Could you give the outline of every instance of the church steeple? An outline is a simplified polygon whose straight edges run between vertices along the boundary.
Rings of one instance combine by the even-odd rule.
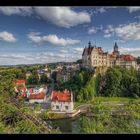
[[[118,46],[116,42],[115,43],[114,48],[114,52],[118,52]]]
[[[88,46],[91,47],[91,42],[89,40]]]
[[[116,42],[115,43],[114,48],[114,52],[113,50],[114,54],[120,55],[118,54],[120,54],[118,50],[118,46]]]

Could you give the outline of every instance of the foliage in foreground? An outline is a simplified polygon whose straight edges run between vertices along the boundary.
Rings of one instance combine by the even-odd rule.
[[[92,107],[92,113],[96,114],[95,115],[94,117],[82,117],[81,122],[81,132],[84,133],[140,133],[140,125],[139,127],[136,123],[136,121],[140,119],[140,114],[139,107],[140,109],[140,104],[136,103],[129,103],[122,107],[113,108],[114,111],[115,109],[115,114],[113,113],[112,115],[112,108],[110,108],[110,106],[99,103],[99,104],[96,105]]]

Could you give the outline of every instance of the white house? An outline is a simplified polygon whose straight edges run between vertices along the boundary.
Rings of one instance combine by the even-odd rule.
[[[69,90],[65,90],[62,92],[52,91],[51,98],[51,109],[52,111],[61,112],[71,113],[73,110],[73,105],[74,107],[73,102],[73,94],[68,91]]]

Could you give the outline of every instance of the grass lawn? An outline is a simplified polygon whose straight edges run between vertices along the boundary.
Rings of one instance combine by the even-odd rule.
[[[125,102],[134,101],[138,101],[139,103],[140,99],[140,98],[133,98],[119,97],[95,97],[90,101],[93,102]]]
[[[90,103],[88,102],[74,102],[74,108],[78,108],[76,107],[83,105]]]
[[[106,102],[112,104],[116,105],[114,104],[117,103],[127,103],[131,101],[135,102],[140,103],[140,98],[133,98],[119,97],[94,97],[92,100],[85,102],[78,103],[80,102],[74,102],[74,108],[78,107],[78,106],[91,103],[92,105],[92,103],[95,104],[98,102],[102,102],[100,103]]]

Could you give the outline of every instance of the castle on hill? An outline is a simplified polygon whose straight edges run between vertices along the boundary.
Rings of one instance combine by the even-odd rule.
[[[130,69],[132,67],[135,69],[137,69],[137,64],[136,60],[132,55],[128,54],[120,54],[120,52],[119,52],[117,43],[115,41],[115,44],[113,48],[113,51],[110,55],[108,52],[104,52],[101,47],[96,47],[96,45],[91,45],[91,44],[89,41],[88,47],[85,47],[82,54],[82,61],[83,67],[94,69],[94,68],[103,67],[107,68],[110,67],[119,66],[121,67]]]

